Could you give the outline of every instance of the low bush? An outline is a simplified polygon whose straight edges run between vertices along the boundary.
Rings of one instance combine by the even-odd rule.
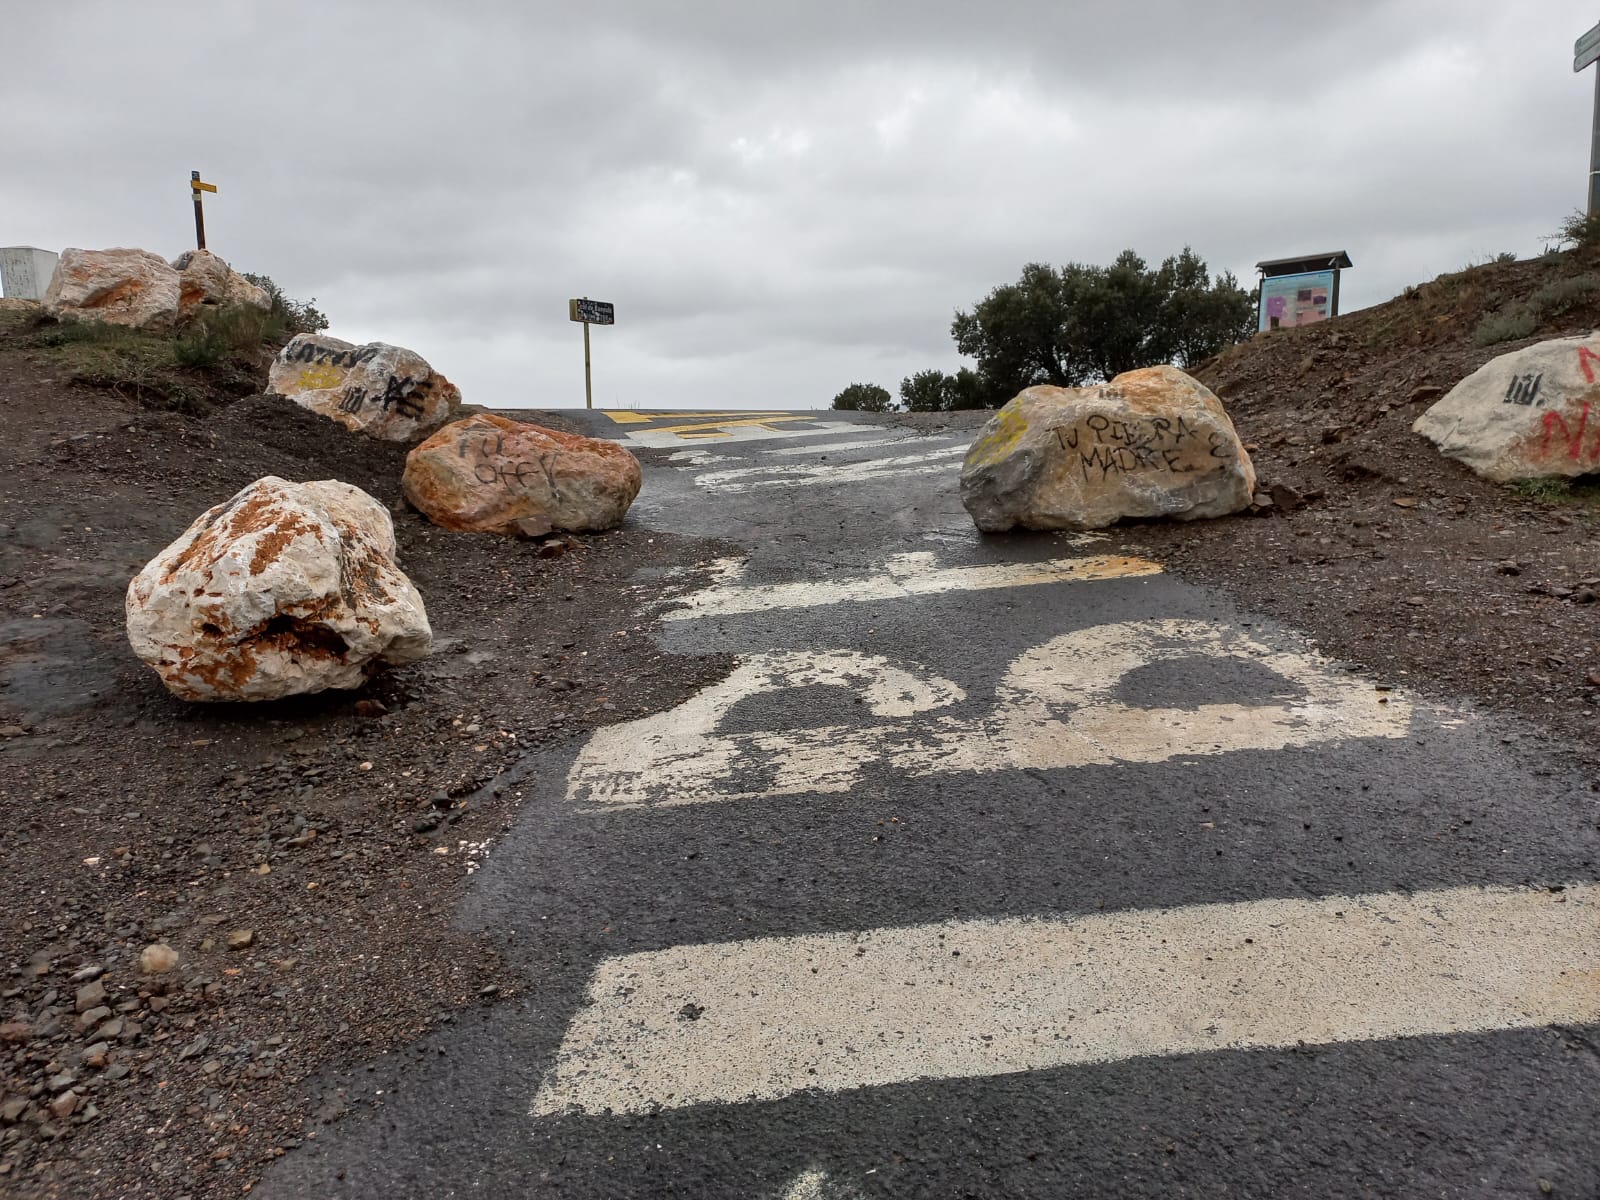
[[[1474,332],[1474,342],[1479,346],[1487,346],[1528,337],[1533,333],[1538,324],[1537,314],[1526,304],[1518,303],[1485,315],[1480,321]]]

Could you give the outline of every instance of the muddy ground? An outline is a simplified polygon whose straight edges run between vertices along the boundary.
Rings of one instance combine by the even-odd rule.
[[[262,475],[345,479],[393,503],[405,450],[354,436],[277,398],[244,399],[203,416],[148,411],[132,401],[40,374],[39,362],[0,350],[7,433],[0,461],[0,784],[5,869],[0,888],[0,1194],[32,1197],[239,1196],[267,1164],[339,1114],[345,1099],[315,1089],[319,1072],[364,1061],[470,1006],[493,1003],[516,985],[488,943],[453,931],[450,916],[474,862],[509,823],[521,790],[499,776],[538,745],[678,703],[727,665],[664,655],[653,647],[640,606],[672,596],[679,573],[718,548],[637,530],[547,543],[444,533],[405,508],[393,512],[403,566],[426,597],[437,653],[355,692],[236,709],[176,702],[125,647],[121,611],[128,578],[204,510]],[[165,976],[140,973],[139,952],[158,941],[179,951],[179,966]]]

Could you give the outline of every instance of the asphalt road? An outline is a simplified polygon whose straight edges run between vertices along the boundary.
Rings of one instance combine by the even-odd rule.
[[[684,706],[523,762],[506,782],[525,794],[517,827],[487,855],[459,921],[492,932],[527,976],[522,993],[341,1081],[351,1113],[276,1165],[256,1193],[277,1197],[1253,1197],[1600,1196],[1600,831],[1589,781],[1526,748],[1515,725],[1412,696],[1401,679],[1364,678],[1211,592],[1166,577],[1130,535],[978,538],[955,495],[964,434],[922,436],[855,417],[594,417],[594,431],[656,452],[631,522],[737,542],[745,557],[643,584],[664,603],[658,636],[673,650],[741,655],[733,675]]]

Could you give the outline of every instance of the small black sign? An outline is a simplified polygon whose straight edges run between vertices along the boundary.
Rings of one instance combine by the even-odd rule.
[[[571,299],[569,303],[569,319],[576,322],[583,322],[591,324],[613,325],[615,321],[614,304],[586,299]]]

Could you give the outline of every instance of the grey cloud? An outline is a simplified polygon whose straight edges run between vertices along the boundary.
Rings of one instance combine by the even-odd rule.
[[[189,242],[186,172],[200,167],[223,188],[207,208],[212,245],[244,268],[272,273],[292,294],[316,296],[342,332],[412,341],[477,399],[538,393],[571,399],[575,342],[564,299],[580,293],[616,301],[620,325],[597,335],[597,380],[612,403],[822,405],[843,384],[868,377],[890,386],[921,365],[955,366],[949,318],[1033,259],[1103,261],[1128,245],[1156,260],[1187,245],[1247,280],[1260,257],[1342,245],[1358,260],[1345,285],[1346,306],[1386,299],[1408,283],[1506,248],[1528,254],[1582,197],[1589,87],[1566,70],[1571,41],[1593,18],[1576,0],[1544,5],[1538,23],[1503,3],[1382,0],[1318,6],[1262,3],[785,3],[431,4],[126,4],[65,1],[8,14],[8,38],[52,50],[13,56],[0,88],[8,125],[0,190],[0,240],[50,246],[143,244],[172,256]]]

